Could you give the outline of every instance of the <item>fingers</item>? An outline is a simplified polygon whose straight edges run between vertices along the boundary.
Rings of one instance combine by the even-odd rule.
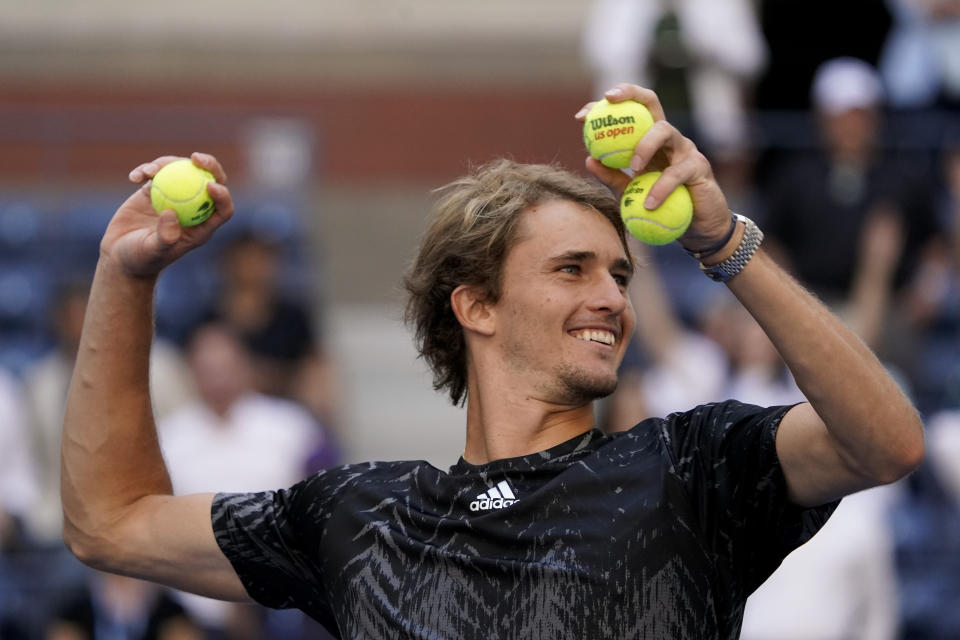
[[[607,167],[599,161],[591,156],[587,156],[585,162],[586,169],[601,181],[607,185],[619,196],[626,187],[629,182],[631,177],[622,171]]]
[[[160,212],[157,224],[157,232],[156,237],[161,249],[167,249],[175,245],[182,235],[182,228],[178,220],[176,212],[171,209]]]
[[[211,172],[219,184],[227,184],[228,180],[226,173],[217,159],[213,156],[209,154],[198,152],[191,153],[191,159],[195,165]]]
[[[657,95],[654,91],[643,87],[626,83],[621,83],[603,93],[609,102],[619,102],[631,99],[644,104],[650,111],[655,121],[665,120],[665,113]]]
[[[585,104],[574,116],[575,120],[583,121],[586,115],[589,111],[596,103],[596,101],[592,101]]]
[[[659,120],[650,128],[637,144],[629,166],[634,173],[638,173],[648,167],[660,150],[666,151],[668,161],[673,160],[671,151],[681,147],[685,138],[671,125],[665,120]],[[651,169],[658,169],[663,167],[651,167]]]
[[[202,226],[218,227],[232,217],[234,210],[234,205],[228,187],[221,183],[207,183],[207,190],[214,202],[215,206],[214,212],[211,216]]]
[[[632,99],[645,105],[651,113],[655,121],[665,120],[665,112],[655,92],[649,89],[626,83],[621,83],[603,93],[604,97],[609,101],[614,103]],[[595,105],[597,101],[587,102],[574,116],[575,119],[582,121],[590,109]]]
[[[131,182],[138,184],[150,179],[157,173],[161,167],[181,158],[168,155],[159,157],[154,160],[139,165],[131,171],[128,176]]]
[[[678,164],[674,164],[664,169],[661,175],[650,188],[643,204],[646,209],[651,210],[661,205],[666,198],[681,184],[686,184],[692,181],[699,169],[698,164],[695,158],[689,158]]]
[[[130,172],[128,176],[131,182],[139,184],[153,178],[162,166],[181,158],[177,156],[165,155],[148,162],[139,165]],[[189,157],[195,165],[211,172],[219,184],[226,184],[228,180],[226,173],[215,157],[209,154],[199,152],[195,152]]]

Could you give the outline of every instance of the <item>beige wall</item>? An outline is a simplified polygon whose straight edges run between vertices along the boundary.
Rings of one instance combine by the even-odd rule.
[[[481,3],[456,0],[281,0],[270,1],[176,0],[147,4],[118,0],[69,1],[63,0],[16,1],[0,3],[0,79],[31,81],[60,77],[123,78],[125,83],[178,82],[213,78],[215,82],[293,82],[305,78],[359,82],[420,78],[443,82],[469,76],[496,77],[505,81],[561,79],[579,71],[579,31],[589,0],[487,0]]]

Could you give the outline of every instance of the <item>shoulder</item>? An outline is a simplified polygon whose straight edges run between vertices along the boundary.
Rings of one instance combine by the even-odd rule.
[[[412,461],[398,462],[369,462],[343,465],[317,472],[286,489],[249,493],[221,493],[216,496],[212,508],[212,516],[216,528],[227,530],[237,525],[248,526],[253,522],[277,521],[298,522],[306,526],[324,521],[342,504],[356,504],[359,496],[364,496],[363,500],[377,500],[399,494],[408,495],[414,478],[423,463]]]
[[[724,401],[703,404],[686,411],[673,413],[663,420],[665,424],[691,427],[696,426],[704,427],[723,432],[727,432],[746,421],[754,421],[767,422],[773,425],[778,424],[783,415],[789,410],[790,406],[774,406],[766,407],[742,402],[734,399]]]
[[[308,477],[301,483],[301,491],[308,493],[341,494],[353,488],[385,487],[406,490],[422,472],[440,472],[424,461],[371,461],[367,462],[347,464],[319,471]]]
[[[672,413],[664,418],[649,419],[639,424],[629,432],[635,436],[649,439],[654,436],[674,462],[681,465],[740,454],[748,455],[750,451],[775,455],[775,436],[781,420],[791,407],[787,406],[762,407],[733,400],[704,404],[685,411]]]

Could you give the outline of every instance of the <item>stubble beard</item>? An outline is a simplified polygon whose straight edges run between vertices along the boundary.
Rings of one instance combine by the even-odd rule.
[[[594,374],[590,374],[581,369],[570,367],[561,367],[556,378],[559,384],[559,393],[565,403],[580,405],[608,396],[615,391],[618,381],[616,374],[605,376]]]
[[[614,392],[618,383],[617,372],[603,373],[590,372],[569,362],[557,365],[548,377],[544,376],[548,369],[539,369],[531,364],[531,357],[523,343],[514,343],[506,347],[506,358],[511,368],[522,375],[529,376],[539,381],[535,386],[538,395],[555,403],[576,406],[581,406],[598,399],[608,396]]]

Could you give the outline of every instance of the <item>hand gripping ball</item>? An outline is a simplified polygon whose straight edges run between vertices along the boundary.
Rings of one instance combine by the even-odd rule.
[[[662,172],[648,172],[638,176],[631,181],[626,188],[621,199],[621,216],[628,231],[635,237],[648,244],[657,245],[667,244],[675,240],[685,233],[692,219],[693,211],[693,203],[688,190],[684,185],[679,185],[657,208],[650,210],[646,209],[643,204],[652,186],[660,176]]]
[[[209,218],[215,208],[214,203],[207,191],[206,185],[210,182],[216,182],[214,176],[208,171],[198,167],[189,159],[181,159],[170,163],[161,168],[152,179],[150,196],[153,207],[159,213],[168,209],[176,211],[181,226],[194,226],[200,224]]]

